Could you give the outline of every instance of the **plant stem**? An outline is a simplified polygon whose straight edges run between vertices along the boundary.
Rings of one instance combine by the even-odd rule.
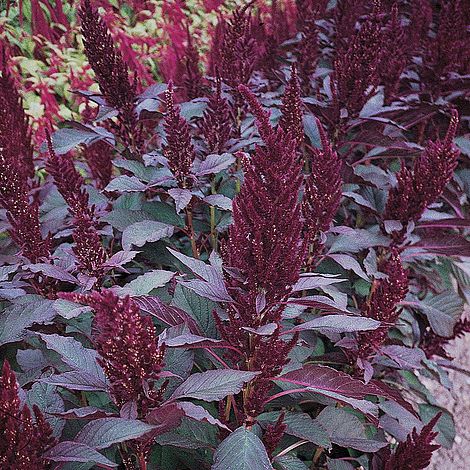
[[[193,257],[197,259],[199,258],[199,254],[197,248],[194,229],[193,224],[193,215],[191,205],[188,205],[188,206],[185,211],[186,211],[186,221],[187,229],[189,233],[190,242],[192,251]]]

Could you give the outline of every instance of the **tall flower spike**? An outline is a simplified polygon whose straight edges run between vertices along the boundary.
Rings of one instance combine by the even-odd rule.
[[[73,233],[73,238],[75,242],[73,249],[80,271],[88,275],[93,276],[100,280],[103,274],[103,264],[107,257],[99,235],[95,227],[96,222],[94,207],[89,205],[89,195],[83,187],[85,181],[76,169],[71,158],[66,155],[57,155],[53,148],[51,137],[46,130],[49,154],[46,164],[47,171],[54,179],[55,184],[68,205],[70,213],[73,215],[75,227]]]
[[[22,100],[18,93],[14,81],[7,68],[5,57],[0,57],[2,63],[0,81],[0,148],[2,148],[5,155],[17,161],[18,170],[25,180],[34,177],[33,150],[31,140],[31,131],[28,119],[24,111]]]
[[[222,36],[215,45],[217,49],[214,53],[216,57],[213,63],[219,65],[220,74],[223,82],[235,89],[240,84],[248,84],[255,67],[257,52],[257,45],[255,40],[252,36],[251,25],[251,17],[248,11],[254,2],[252,1],[243,8],[237,8],[232,14],[230,20],[224,21],[221,28]]]
[[[140,143],[140,136],[137,127],[137,118],[134,108],[136,96],[136,83],[130,80],[128,68],[119,52],[115,47],[114,42],[104,22],[96,9],[92,8],[90,0],[84,0],[79,10],[79,15],[81,19],[81,30],[84,40],[86,56],[96,76],[100,89],[108,104],[119,111],[118,119],[122,128],[118,130],[124,145],[132,146],[134,150]]]
[[[302,144],[304,138],[303,117],[303,104],[301,98],[301,90],[298,78],[296,64],[292,64],[291,76],[283,94],[281,110],[282,114],[279,124],[286,132],[290,133],[295,140],[298,146]]]
[[[457,110],[453,110],[447,133],[444,139],[429,143],[422,154],[415,161],[412,171],[403,166],[397,175],[398,184],[390,190],[384,214],[382,220],[397,220],[401,222],[403,228],[392,233],[395,243],[401,243],[405,236],[408,224],[419,220],[427,206],[435,201],[440,196],[451,179],[457,163],[457,159],[460,153],[453,143],[459,122]]]
[[[384,33],[382,53],[380,57],[378,70],[379,70],[380,81],[384,86],[384,95],[385,103],[389,104],[397,94],[399,86],[400,77],[407,63],[407,53],[405,31],[401,23],[397,3],[392,6],[390,19],[385,29]]]
[[[104,291],[88,294],[63,294],[61,296],[90,306],[96,313],[94,320],[95,335],[93,340],[100,357],[99,362],[110,382],[113,397],[118,407],[134,400],[137,404],[139,416],[144,418],[149,408],[157,406],[161,398],[162,390],[154,389],[154,382],[159,379],[163,366],[164,348],[157,345],[157,338],[155,328],[150,317],[143,317],[140,313],[139,306],[129,297],[120,298],[110,291]]]
[[[164,126],[167,144],[163,147],[163,152],[168,161],[168,166],[174,175],[179,187],[184,188],[193,186],[190,177],[190,169],[196,155],[194,147],[191,140],[190,130],[188,122],[181,116],[179,107],[175,104],[173,86],[170,82],[164,96],[166,111],[164,122]]]
[[[375,280],[368,299],[362,309],[362,315],[385,323],[377,329],[372,331],[361,333],[359,336],[357,357],[361,359],[366,359],[385,342],[389,328],[395,323],[398,317],[399,313],[397,306],[405,297],[408,290],[408,284],[407,271],[403,268],[400,257],[397,250],[393,249],[390,254],[389,258],[382,261],[379,269],[389,277]]]
[[[332,149],[321,123],[317,119],[317,127],[319,131],[322,149],[308,147],[308,161],[312,172],[306,177],[302,207],[302,211],[305,222],[304,230],[312,244],[308,263],[312,264],[322,248],[321,233],[328,230],[340,204],[342,192],[342,180],[341,176],[342,162],[337,153]]]
[[[227,142],[231,138],[233,120],[231,114],[231,108],[228,102],[222,95],[222,85],[220,77],[216,73],[216,92],[211,94],[208,100],[208,104],[199,127],[203,136],[209,153],[221,153],[224,149]]]
[[[231,344],[244,352],[244,359],[234,358],[240,368],[247,370],[262,370],[244,396],[243,407],[245,423],[253,424],[258,414],[262,411],[267,394],[272,387],[271,377],[279,374],[288,360],[288,354],[297,342],[298,336],[294,335],[289,342],[281,338],[279,327],[272,335],[265,337],[252,335],[244,327],[255,328],[271,323],[279,324],[283,307],[279,304],[292,292],[292,287],[298,278],[306,247],[301,239],[302,225],[298,199],[301,182],[301,163],[296,154],[296,141],[280,127],[273,129],[269,120],[269,115],[246,86],[240,85],[238,89],[241,95],[249,105],[255,118],[259,133],[265,146],[257,146],[251,160],[245,159],[245,176],[244,183],[233,204],[233,223],[230,230],[223,263],[240,275],[227,277],[226,283],[235,301],[227,310],[229,321],[224,323],[216,315],[216,322],[223,338]]]
[[[442,413],[438,413],[429,423],[425,425],[419,433],[414,429],[405,442],[401,442],[398,446],[394,454],[388,460],[385,464],[384,470],[419,470],[427,468],[429,466],[433,452],[441,446],[432,443],[438,432],[434,432],[433,429],[440,417]]]
[[[6,359],[3,365],[2,375],[0,379],[0,465],[1,469],[21,470],[34,469],[45,470],[49,467],[49,463],[43,456],[55,443],[50,425],[45,420],[43,415],[37,406],[32,407],[36,421],[33,421],[30,410],[27,405],[21,406],[16,378]]]
[[[318,45],[318,29],[315,21],[320,17],[326,7],[327,1],[323,0],[297,0],[297,22],[300,35],[300,40],[297,46],[297,52],[299,73],[302,83],[303,90],[307,93],[311,92],[310,80],[316,69],[319,54]]]
[[[191,100],[198,97],[203,96],[203,76],[199,68],[200,59],[199,54],[194,44],[189,30],[189,26],[187,26],[187,43],[182,60],[182,66],[183,70],[181,76],[181,81],[185,91],[187,100]]]
[[[104,189],[109,183],[111,179],[113,167],[112,162],[112,152],[110,146],[106,143],[102,141],[98,141],[86,147],[83,152],[83,155],[88,165],[95,184],[98,189]]]
[[[340,104],[346,108],[350,116],[357,115],[367,101],[373,94],[379,82],[379,79],[377,70],[382,47],[381,40],[381,27],[378,13],[375,10],[366,20],[359,31],[352,38],[348,47],[340,48],[337,56],[334,62],[334,75],[337,82],[336,86]]]
[[[21,248],[22,254],[32,262],[48,257],[50,253],[50,239],[43,240],[40,229],[38,203],[30,201],[31,184],[29,180],[34,174],[34,169],[32,158],[31,136],[29,126],[19,96],[12,79],[5,67],[3,65],[0,80],[0,204],[7,212],[7,217],[11,226],[10,233],[13,240]]]

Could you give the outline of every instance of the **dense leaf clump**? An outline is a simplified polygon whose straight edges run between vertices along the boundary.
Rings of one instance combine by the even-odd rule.
[[[470,61],[461,51],[469,49],[470,4],[467,0],[376,1],[289,0],[251,3],[83,0],[76,8],[64,1],[33,0],[25,11],[9,4],[4,13],[12,22],[0,35],[0,247],[0,467],[7,469],[242,469],[417,470],[426,468],[439,446],[451,447],[455,434],[452,415],[440,405],[426,386],[430,378],[450,389],[448,370],[457,368],[445,345],[470,330],[464,309],[470,290],[469,196],[470,192],[468,108]],[[47,70],[47,83],[32,90],[28,62]],[[72,67],[64,77],[65,57],[80,57],[82,75],[77,80]],[[31,103],[31,94],[42,97],[40,113]],[[31,39],[29,51],[20,38]]]

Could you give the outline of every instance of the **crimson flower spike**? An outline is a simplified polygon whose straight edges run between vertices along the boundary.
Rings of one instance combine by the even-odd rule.
[[[383,220],[395,220],[400,222],[403,227],[399,230],[393,231],[391,235],[396,244],[402,243],[406,235],[408,224],[419,220],[427,206],[436,201],[452,178],[460,152],[452,143],[457,131],[459,120],[457,111],[453,109],[448,130],[444,139],[429,142],[424,151],[415,161],[412,171],[403,166],[397,175],[398,184],[390,190],[384,214]]]
[[[164,347],[157,346],[157,337],[155,328],[150,317],[141,316],[139,306],[128,296],[120,298],[109,290],[94,292],[90,294],[61,294],[62,298],[69,299],[89,306],[96,312],[94,320],[94,327],[96,331],[93,341],[100,358],[98,360],[110,382],[113,399],[119,407],[130,402],[136,402],[138,411],[139,417],[145,417],[149,409],[158,405],[161,400],[164,387],[158,390],[154,386],[154,382],[159,379],[163,367]]]
[[[166,110],[164,121],[164,127],[166,134],[166,144],[163,148],[163,152],[168,161],[168,165],[174,176],[180,188],[192,187],[191,175],[190,168],[196,156],[194,147],[192,143],[189,124],[180,114],[180,108],[175,104],[173,86],[171,80],[167,89],[164,93],[164,99]]]
[[[408,274],[402,265],[398,250],[392,248],[389,258],[383,260],[380,264],[380,270],[387,275],[387,278],[375,280],[368,299],[362,308],[362,315],[379,321],[385,324],[373,331],[361,333],[358,339],[358,348],[357,357],[361,359],[366,359],[385,342],[390,326],[396,323],[399,313],[397,306],[405,297],[408,290]]]
[[[52,436],[52,429],[37,406],[33,405],[34,422],[28,405],[21,405],[15,373],[11,369],[9,363],[6,359],[3,364],[2,374],[0,378],[0,469],[29,469],[46,470],[50,465],[44,455],[55,443],[56,439]]]
[[[393,455],[391,455],[385,464],[384,470],[419,470],[427,468],[429,465],[434,451],[440,448],[440,445],[431,443],[439,433],[432,430],[443,413],[439,411],[429,423],[424,426],[419,433],[415,428],[408,437],[405,442],[400,442]]]
[[[117,129],[124,145],[136,147],[140,144],[140,133],[137,124],[137,118],[134,108],[136,97],[136,82],[130,80],[128,68],[119,52],[115,47],[114,42],[103,20],[96,9],[91,6],[90,0],[84,0],[79,9],[79,15],[81,19],[81,31],[83,35],[85,47],[85,53],[92,68],[95,73],[100,89],[108,104],[119,111],[118,120],[121,127]]]
[[[103,274],[103,265],[107,257],[106,252],[102,244],[101,239],[95,226],[96,222],[94,207],[89,205],[89,196],[83,186],[84,180],[75,167],[71,158],[65,155],[57,155],[53,148],[52,141],[49,132],[46,130],[49,155],[46,164],[47,171],[54,179],[56,186],[68,205],[70,213],[74,216],[75,227],[73,233],[73,238],[75,242],[73,249],[80,271],[90,276],[96,277],[99,282]]]
[[[391,103],[398,92],[401,75],[407,64],[407,50],[405,34],[405,30],[401,23],[397,3],[392,6],[390,18],[383,34],[383,44],[382,53],[380,57],[378,70],[380,77],[380,81],[384,86],[384,97],[386,105]]]
[[[342,180],[341,176],[342,162],[337,153],[333,149],[319,120],[317,118],[317,126],[320,135],[321,149],[308,147],[307,160],[311,169],[310,174],[306,177],[302,205],[302,211],[304,219],[304,232],[312,244],[308,263],[312,265],[323,247],[321,240],[321,232],[327,232],[340,205],[342,190]]]
[[[292,292],[292,287],[298,279],[305,252],[305,245],[302,239],[302,225],[299,201],[299,192],[302,180],[301,163],[296,154],[296,141],[280,127],[273,129],[269,120],[269,114],[247,87],[240,85],[238,89],[241,95],[248,103],[255,118],[259,133],[265,146],[257,146],[251,160],[245,159],[245,176],[244,183],[233,204],[233,223],[230,230],[224,258],[225,265],[240,273],[239,276],[227,277],[226,283],[235,301],[227,310],[229,321],[224,323],[216,316],[217,325],[222,336],[229,343],[245,352],[246,361],[234,358],[242,369],[263,371],[256,378],[248,394],[244,395],[243,406],[244,419],[247,424],[253,424],[257,416],[262,410],[267,395],[272,387],[271,377],[279,375],[284,365],[289,362],[288,353],[296,344],[299,336],[295,335],[288,341],[283,340],[278,327],[269,337],[253,336],[243,327],[256,328],[271,323],[280,323],[283,301]]]
[[[291,70],[291,76],[283,94],[281,110],[282,114],[279,124],[284,130],[292,135],[296,141],[298,146],[301,145],[304,139],[303,116],[303,104],[301,98],[301,90],[298,78],[296,64],[294,63]]]
[[[366,102],[374,93],[379,82],[378,71],[378,66],[382,48],[381,26],[377,7],[374,7],[374,11],[364,23],[359,31],[355,33],[350,42],[348,47],[340,49],[334,63],[334,73],[339,101],[347,110],[350,116],[358,114]]]
[[[199,127],[203,136],[209,153],[221,153],[224,149],[227,142],[231,138],[233,120],[231,114],[232,110],[228,102],[222,95],[222,83],[220,77],[216,71],[216,92],[211,94],[208,100],[208,104]]]
[[[30,179],[34,174],[34,168],[32,158],[31,135],[28,122],[23,109],[21,101],[12,79],[5,67],[3,65],[0,80],[0,204],[7,212],[7,217],[11,227],[9,231],[14,242],[21,248],[22,254],[32,262],[36,262],[42,258],[47,258],[50,253],[50,240],[41,238],[38,203],[30,201],[31,184]]]

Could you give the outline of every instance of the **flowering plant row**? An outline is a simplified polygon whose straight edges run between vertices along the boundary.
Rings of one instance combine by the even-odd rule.
[[[5,50],[2,55],[0,85],[0,197],[2,230],[0,268],[0,344],[3,366],[0,382],[0,467],[8,469],[247,469],[414,470],[426,468],[439,446],[451,447],[455,434],[452,415],[438,404],[426,385],[431,378],[450,388],[448,369],[459,369],[445,349],[448,342],[470,330],[464,311],[470,286],[468,220],[470,186],[467,106],[470,62],[460,52],[470,45],[467,28],[470,6],[467,1],[443,2],[382,2],[306,0],[248,4],[220,11],[209,49],[204,54],[188,33],[159,66],[168,73],[166,83],[148,83],[120,50],[93,0],[83,0],[77,11],[85,55],[100,91],[72,90],[83,102],[78,120],[44,123],[38,131],[45,139],[38,146]]]

